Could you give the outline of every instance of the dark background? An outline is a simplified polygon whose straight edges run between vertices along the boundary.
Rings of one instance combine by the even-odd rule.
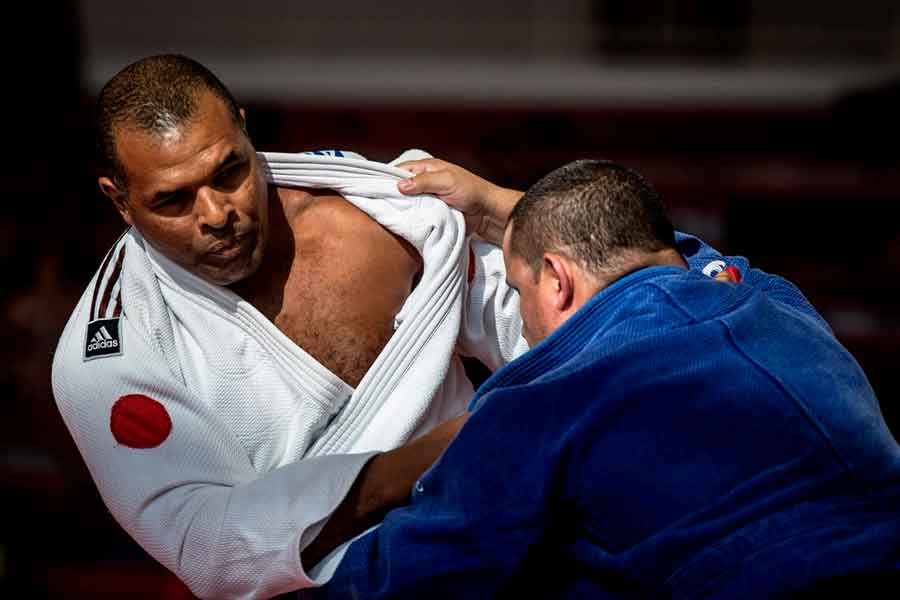
[[[677,226],[798,284],[866,370],[895,436],[900,429],[900,285],[898,137],[900,6],[888,0],[845,3],[671,0],[461,1],[445,7],[409,1],[382,3],[346,1],[325,7],[283,0],[264,3],[159,0],[140,9],[110,0],[24,5],[20,16],[6,21],[7,79],[4,122],[8,137],[5,199],[0,205],[0,306],[4,326],[0,378],[5,395],[0,412],[0,597],[184,597],[187,591],[128,538],[106,511],[56,410],[48,373],[59,332],[103,255],[124,227],[97,189],[91,130],[92,101],[103,82],[126,64],[148,54],[177,51],[199,59],[220,76],[247,109],[250,132],[258,149],[284,151],[335,148],[354,150],[376,160],[390,160],[406,148],[419,147],[508,186],[523,188],[551,169],[578,157],[610,158],[641,169],[666,196]]]

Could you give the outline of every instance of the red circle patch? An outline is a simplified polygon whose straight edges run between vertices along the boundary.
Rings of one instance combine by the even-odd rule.
[[[129,394],[119,398],[112,407],[110,421],[110,429],[117,442],[132,448],[151,448],[160,445],[170,434],[172,427],[171,420],[164,406],[157,401],[147,396],[139,394]]]
[[[732,265],[725,268],[726,271],[731,274],[732,278],[735,283],[739,283],[743,280],[740,272],[738,268]]]

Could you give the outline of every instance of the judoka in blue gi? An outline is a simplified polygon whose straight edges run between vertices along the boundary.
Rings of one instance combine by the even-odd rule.
[[[783,279],[749,267],[744,257],[724,257],[694,237],[675,234],[657,194],[639,174],[609,162],[579,161],[552,172],[530,189],[512,210],[503,241],[509,282],[519,290],[525,331],[532,350],[491,377],[474,395],[469,421],[436,464],[418,482],[407,507],[390,512],[381,526],[354,541],[328,585],[306,593],[315,598],[599,598],[666,597],[765,598],[791,594],[851,573],[896,573],[900,568],[900,449],[889,431],[863,371],[795,286]],[[734,285],[715,281],[700,271],[711,264],[736,266],[744,280]]]

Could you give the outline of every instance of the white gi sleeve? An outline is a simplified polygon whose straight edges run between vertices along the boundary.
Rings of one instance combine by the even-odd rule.
[[[305,543],[349,490],[358,473],[372,454],[327,456],[300,461],[260,475],[235,437],[208,407],[192,398],[169,369],[163,358],[124,315],[121,319],[122,340],[128,346],[123,354],[85,360],[85,320],[77,309],[61,338],[53,364],[53,388],[57,404],[105,502],[117,521],[153,556],[179,576],[200,597],[233,598],[267,597],[318,584],[307,576],[300,560],[301,535]],[[127,406],[119,401],[127,395],[131,401]],[[166,433],[164,414],[172,427]],[[123,408],[113,418],[113,407]]]
[[[482,241],[470,239],[467,278],[468,282],[462,323],[457,344],[458,351],[463,355],[476,358],[492,371],[496,371],[528,350],[528,346],[521,333],[522,329],[518,293],[507,284],[502,249]]]

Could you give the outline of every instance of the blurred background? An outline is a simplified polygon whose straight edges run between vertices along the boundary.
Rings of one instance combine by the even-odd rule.
[[[96,186],[91,125],[92,100],[104,82],[125,65],[150,53],[179,52],[200,60],[221,77],[246,109],[256,149],[283,151],[340,148],[386,162],[411,146],[458,163],[503,185],[524,188],[551,169],[578,157],[614,158],[644,172],[668,200],[677,227],[700,235],[724,251],[748,256],[754,265],[786,276],[800,286],[867,372],[895,436],[900,432],[900,260],[898,110],[900,106],[900,3],[890,0],[844,2],[751,0],[461,0],[443,5],[418,1],[317,3],[280,0],[250,3],[227,0],[156,0],[151,3],[64,0],[24,5],[6,21],[8,68],[5,126],[13,131],[7,196],[0,206],[0,266],[7,275],[0,292],[5,342],[0,350],[0,382],[8,397],[0,407],[0,597],[190,598],[180,583],[146,556],[113,521],[100,500],[53,403],[49,373],[56,340],[83,289],[123,226]]]

